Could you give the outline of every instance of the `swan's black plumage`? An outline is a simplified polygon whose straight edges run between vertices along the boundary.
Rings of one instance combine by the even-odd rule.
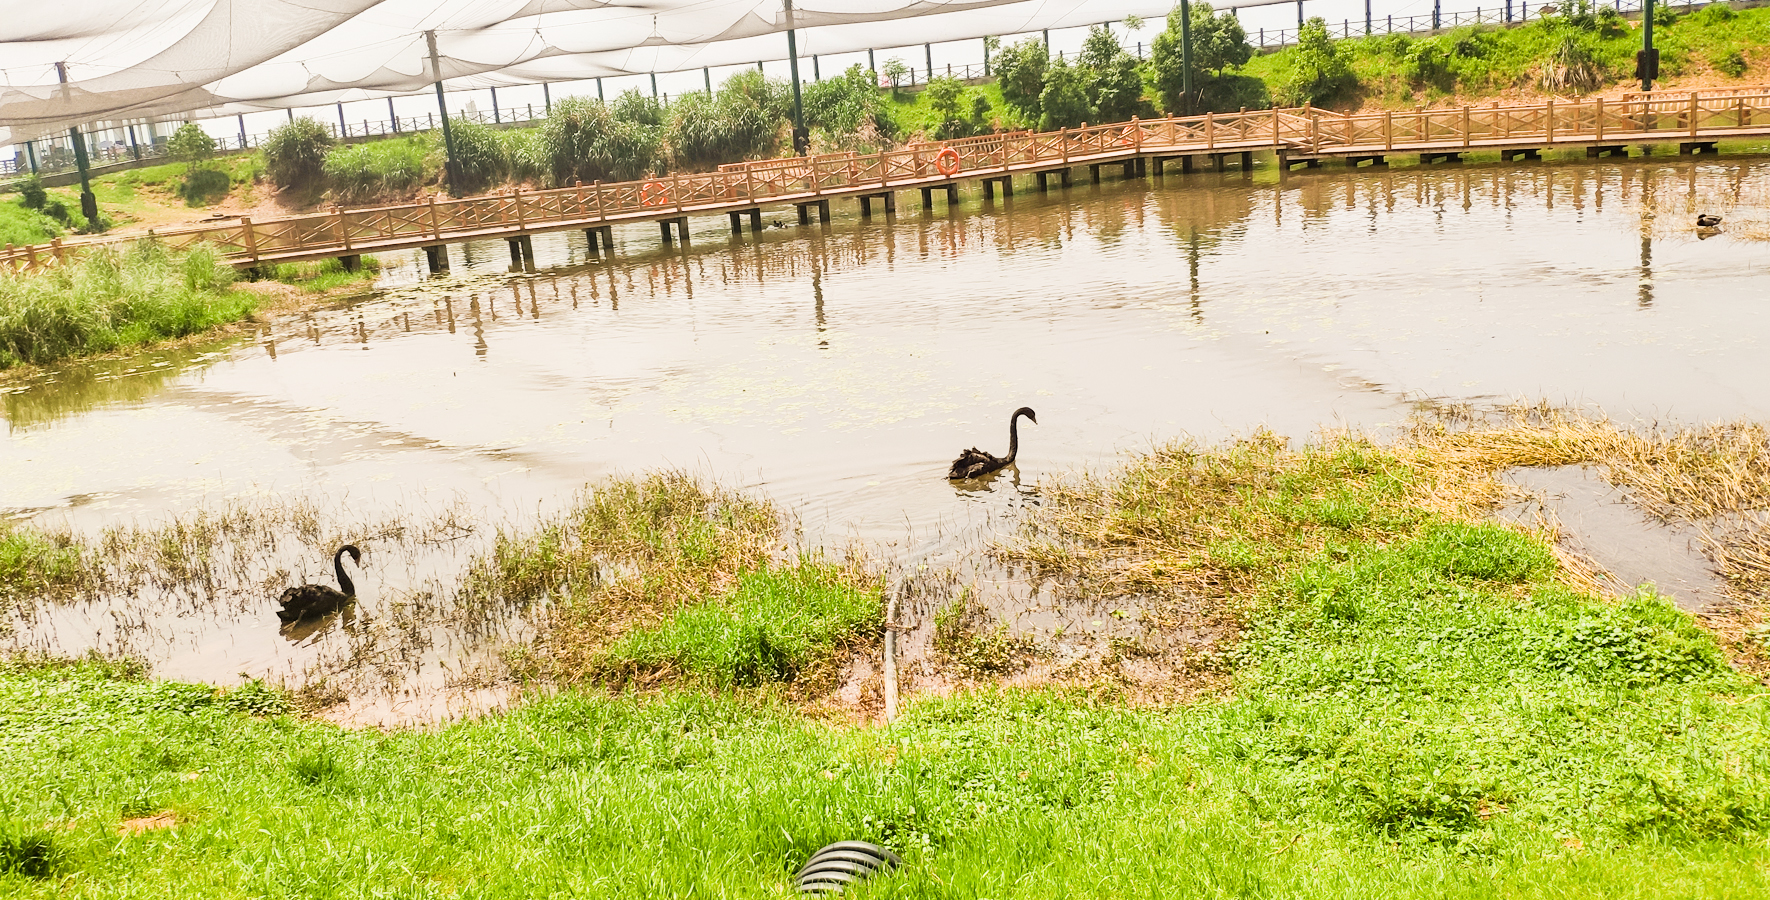
[[[1705,214],[1699,214],[1697,218],[1696,223],[1699,228],[1718,228],[1723,220],[1720,216]]]
[[[947,476],[949,480],[959,480],[979,477],[1001,469],[1013,463],[1017,457],[1018,444],[1017,421],[1023,415],[1037,425],[1035,411],[1028,407],[1020,407],[1010,417],[1010,443],[1007,457],[998,457],[974,447],[962,452],[952,465]]]
[[[327,615],[345,607],[354,601],[354,585],[342,565],[342,558],[347,552],[355,563],[360,564],[360,550],[353,545],[345,545],[334,554],[334,569],[341,591],[325,585],[308,584],[291,587],[285,590],[280,598],[281,607],[277,612],[280,622],[289,623],[312,617]]]

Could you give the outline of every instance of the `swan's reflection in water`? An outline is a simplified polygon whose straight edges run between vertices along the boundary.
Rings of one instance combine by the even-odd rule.
[[[310,616],[282,624],[278,630],[279,636],[295,646],[310,646],[336,627],[348,635],[356,635],[356,604],[354,599],[338,610],[327,614]]]

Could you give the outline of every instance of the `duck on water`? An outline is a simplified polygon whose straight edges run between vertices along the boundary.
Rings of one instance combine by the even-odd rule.
[[[1021,407],[1012,414],[1010,420],[1010,439],[1008,452],[1005,457],[999,457],[974,447],[963,451],[953,463],[947,476],[948,480],[962,480],[976,478],[995,472],[1014,463],[1017,455],[1018,445],[1017,421],[1022,415],[1037,425],[1035,411],[1028,407]]]

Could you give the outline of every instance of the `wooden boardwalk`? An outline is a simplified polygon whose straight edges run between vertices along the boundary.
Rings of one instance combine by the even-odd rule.
[[[1770,87],[1656,94],[1536,105],[1463,107],[1348,115],[1310,108],[1270,110],[1128,122],[1038,133],[1018,132],[923,144],[876,154],[843,153],[732,164],[716,171],[452,200],[434,197],[419,203],[329,211],[257,221],[244,217],[149,232],[170,247],[214,244],[237,268],[336,256],[352,266],[361,254],[425,248],[433,271],[447,269],[447,244],[505,238],[515,265],[533,268],[530,234],[583,229],[593,254],[612,250],[612,226],[656,221],[663,244],[687,239],[690,216],[726,215],[734,233],[761,228],[761,207],[793,204],[803,225],[814,213],[827,222],[832,200],[855,198],[868,216],[876,202],[892,212],[898,191],[919,191],[925,209],[939,192],[955,203],[959,182],[981,180],[987,198],[999,187],[1011,193],[1016,176],[1034,175],[1041,190],[1069,182],[1072,169],[1087,165],[1097,181],[1101,166],[1122,166],[1127,177],[1145,174],[1152,160],[1159,175],[1165,160],[1178,160],[1184,172],[1205,161],[1220,169],[1234,160],[1247,169],[1255,152],[1274,152],[1283,171],[1332,159],[1381,165],[1397,154],[1416,155],[1424,162],[1456,161],[1469,152],[1499,152],[1504,159],[1536,158],[1542,150],[1584,148],[1589,156],[1625,153],[1628,145],[1678,144],[1682,153],[1712,152],[1721,140],[1770,136]],[[0,250],[0,263],[14,269],[39,269],[116,238],[96,237]]]

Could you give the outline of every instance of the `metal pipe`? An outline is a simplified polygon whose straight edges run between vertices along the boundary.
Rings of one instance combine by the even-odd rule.
[[[809,135],[804,123],[803,99],[798,66],[798,59],[792,0],[784,0],[784,9],[786,20],[790,70],[794,104],[794,147],[796,155],[805,156],[809,150]]]
[[[459,180],[455,149],[441,76],[439,56],[434,31],[425,31],[426,36],[445,145],[446,160],[445,165],[451,196],[459,196]]]

